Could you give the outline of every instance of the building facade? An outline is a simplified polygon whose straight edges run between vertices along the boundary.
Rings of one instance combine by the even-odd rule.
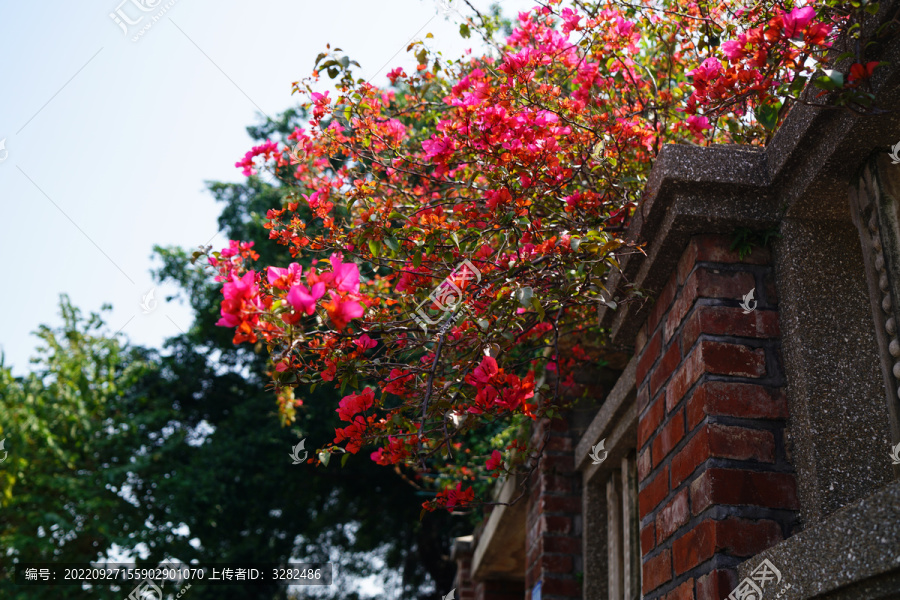
[[[534,429],[534,440],[548,439],[541,465],[528,481],[508,480],[497,491],[498,502],[508,502],[527,489],[521,501],[494,509],[472,536],[456,539],[457,591],[460,600],[640,600],[900,599],[900,457],[900,393],[900,157],[892,149],[900,143],[900,41],[895,34],[875,48],[871,60],[890,62],[873,83],[882,112],[874,117],[798,104],[766,148],[670,146],[663,148],[627,235],[646,251],[626,256],[606,286],[613,290],[632,285],[650,293],[654,301],[600,307],[600,323],[609,333],[609,346],[624,349],[612,380],[600,383],[598,374],[584,374],[580,384],[597,390],[590,407]],[[871,32],[898,10],[898,2],[887,2],[866,27]],[[599,464],[590,455],[601,441],[607,455]]]

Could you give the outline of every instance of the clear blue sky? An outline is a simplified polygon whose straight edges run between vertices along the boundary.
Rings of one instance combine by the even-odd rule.
[[[436,0],[270,0],[252,3],[227,0],[85,0],[78,2],[19,2],[0,0],[0,94],[0,140],[6,139],[0,158],[0,251],[9,267],[0,299],[0,348],[17,375],[25,373],[37,341],[31,334],[40,324],[59,325],[58,297],[66,292],[85,313],[112,303],[108,324],[113,331],[120,329],[134,342],[158,347],[165,338],[189,327],[192,319],[188,307],[163,301],[167,289],[156,289],[157,309],[145,315],[139,303],[154,284],[150,275],[153,244],[193,247],[211,242],[217,249],[227,244],[215,226],[219,208],[204,189],[204,180],[240,181],[242,173],[232,166],[252,145],[244,127],[257,122],[261,111],[273,117],[299,100],[290,94],[291,83],[310,74],[314,58],[329,43],[342,48],[362,65],[361,75],[383,85],[387,71],[396,65],[411,69],[416,61],[404,51],[410,39],[435,34],[429,45],[455,58],[474,42],[458,37],[458,16],[444,17]],[[145,18],[125,34],[109,15],[117,10],[128,19]],[[532,6],[534,0],[505,0],[500,4],[509,15]],[[135,43],[132,38],[163,9],[165,13]],[[484,10],[491,0],[472,0],[472,5]],[[154,7],[142,13],[137,4]]]

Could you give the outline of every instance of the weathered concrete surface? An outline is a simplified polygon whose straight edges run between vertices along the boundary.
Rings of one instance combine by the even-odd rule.
[[[806,523],[816,522],[832,512],[867,495],[894,479],[889,458],[890,416],[884,400],[883,378],[857,228],[850,222],[785,219],[781,227],[782,238],[776,246],[776,269],[779,292],[780,319],[790,413],[788,435],[792,443],[792,459],[797,472],[802,520]]]
[[[825,522],[815,525],[742,563],[739,568],[741,579],[748,576],[764,559],[769,559],[782,574],[781,584],[765,588],[765,598],[775,597],[776,592],[792,584],[780,597],[781,600],[798,600],[810,598],[825,600],[891,600],[900,598],[900,482],[893,482],[870,496],[836,512]]]

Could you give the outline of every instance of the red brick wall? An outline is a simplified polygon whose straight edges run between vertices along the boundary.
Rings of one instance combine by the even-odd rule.
[[[530,481],[526,523],[526,565],[525,600],[531,600],[531,591],[536,582],[542,581],[541,600],[567,600],[581,597],[582,583],[578,576],[582,569],[581,512],[581,473],[574,470],[574,438],[565,419],[557,419],[551,422],[544,420],[535,427],[532,437],[532,445],[539,448],[549,428],[549,435],[540,464]]]
[[[738,583],[735,565],[789,536],[796,521],[798,505],[795,476],[785,451],[784,430],[787,408],[780,354],[780,334],[771,259],[767,250],[756,249],[741,262],[724,236],[694,236],[637,337],[638,467],[644,600],[722,600]],[[738,306],[743,296],[754,288],[758,307],[748,315]]]

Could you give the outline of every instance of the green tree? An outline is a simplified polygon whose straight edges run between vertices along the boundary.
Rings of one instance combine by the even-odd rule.
[[[128,457],[141,445],[143,411],[147,401],[134,394],[136,384],[152,367],[105,332],[102,319],[95,313],[86,318],[63,295],[60,305],[64,324],[57,330],[42,326],[37,333],[41,341],[34,371],[24,377],[14,378],[10,369],[0,364],[0,439],[4,439],[8,457],[0,466],[0,566],[7,568],[14,562],[88,562],[115,544],[128,544],[128,532],[142,527],[144,519],[141,509],[129,501],[125,483],[132,468]],[[78,588],[14,587],[4,580],[4,598],[115,598],[110,588],[88,592]]]

